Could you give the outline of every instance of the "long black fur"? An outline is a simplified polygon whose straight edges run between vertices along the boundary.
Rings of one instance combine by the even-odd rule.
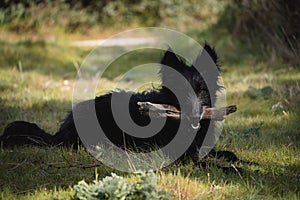
[[[125,133],[119,128],[114,120],[111,109],[111,100],[112,94],[116,94],[120,96],[132,95],[130,101],[129,108],[131,116],[134,122],[141,126],[147,125],[150,121],[149,117],[142,115],[138,108],[137,102],[147,102],[172,105],[180,109],[179,103],[175,95],[164,85],[175,85],[181,88],[180,92],[186,98],[184,102],[189,109],[190,120],[185,119],[186,127],[186,132],[192,131],[190,125],[199,122],[191,116],[194,116],[197,110],[201,110],[202,106],[212,107],[217,90],[221,87],[217,83],[218,73],[209,84],[213,90],[210,95],[207,86],[201,74],[196,70],[194,66],[188,66],[181,60],[170,50],[167,50],[162,58],[161,64],[169,66],[177,71],[189,82],[198,98],[191,98],[191,95],[186,93],[185,84],[179,82],[173,78],[173,73],[166,73],[162,67],[160,73],[162,81],[162,87],[149,92],[136,93],[121,91],[117,91],[101,96],[94,98],[97,117],[100,124],[107,137],[115,144],[119,146],[123,146],[125,137],[126,145],[137,147],[141,149],[145,149],[150,145],[154,145],[160,147],[167,145],[176,135],[179,125],[179,121],[174,119],[168,118],[162,130],[154,136],[147,138],[138,138]],[[61,125],[56,134],[52,135],[47,133],[35,124],[23,121],[15,121],[8,125],[0,139],[3,147],[8,147],[18,145],[58,146],[71,146],[76,149],[81,143],[74,122],[72,110]],[[201,127],[197,132],[196,136],[188,150],[181,156],[180,160],[184,160],[187,158],[194,160],[198,158],[198,150],[201,146],[210,124],[212,120],[200,120]],[[204,49],[218,67],[218,58],[216,53],[213,48],[206,44]],[[198,101],[200,108],[194,108],[195,101]],[[82,102],[77,105],[79,106],[87,102]],[[197,59],[201,59],[201,53]]]

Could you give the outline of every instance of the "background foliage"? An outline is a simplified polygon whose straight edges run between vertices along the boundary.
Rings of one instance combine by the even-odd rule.
[[[77,1],[67,0],[63,1],[57,0],[37,0],[31,1],[27,0],[23,1],[19,0],[5,0],[0,2],[0,25],[7,27],[10,30],[21,33],[25,31],[37,31],[43,27],[63,27],[64,31],[69,32],[85,32],[89,29],[96,26],[107,27],[124,27],[133,24],[137,24],[141,26],[161,26],[174,27],[183,29],[192,28],[203,29],[212,24],[225,27],[235,39],[251,44],[255,44],[255,48],[259,51],[269,52],[273,60],[281,59],[294,63],[299,63],[300,47],[299,41],[300,27],[299,23],[300,15],[300,3],[296,0],[229,0],[205,0],[201,1],[193,0],[182,1],[178,0],[160,0],[156,1],[140,0],[116,0],[112,1],[106,0],[98,1],[94,0],[90,1],[83,0]]]

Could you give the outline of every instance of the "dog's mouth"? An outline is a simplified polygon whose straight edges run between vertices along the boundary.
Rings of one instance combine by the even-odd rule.
[[[188,119],[190,122],[191,126],[194,130],[198,130],[200,128],[200,124],[201,116],[195,116],[191,117],[192,116],[188,117]]]
[[[201,116],[198,115],[194,116],[196,115],[191,116],[187,115],[183,115],[185,119],[186,119],[190,122],[191,126],[194,130],[198,130],[200,127],[200,122],[202,118],[202,114]]]
[[[198,114],[191,116],[188,117],[188,118],[191,122],[191,126],[194,130],[198,130],[201,126],[200,127],[200,122],[203,116],[203,113],[199,114]]]
[[[193,122],[192,124],[191,122],[191,126],[194,130],[198,130],[200,127],[200,122]]]

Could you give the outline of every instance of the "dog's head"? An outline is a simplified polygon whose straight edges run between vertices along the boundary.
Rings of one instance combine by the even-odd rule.
[[[199,54],[195,60],[192,65],[188,65],[181,59],[170,49],[166,51],[161,61],[162,67],[160,72],[162,80],[162,86],[173,92],[177,97],[176,103],[178,103],[178,107],[185,106],[186,113],[185,114],[188,118],[196,120],[200,118],[202,111],[203,106],[212,107],[215,101],[216,92],[219,87],[217,83],[218,78],[220,70],[219,71],[218,59],[217,55],[214,49],[207,44],[206,43],[202,50]],[[184,99],[181,101],[178,97]],[[181,105],[179,103],[180,101]]]

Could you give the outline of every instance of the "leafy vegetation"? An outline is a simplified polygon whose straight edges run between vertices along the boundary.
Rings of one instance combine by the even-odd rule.
[[[202,1],[190,0],[186,1],[174,0],[146,1],[147,0],[132,1],[128,0],[124,1],[111,1],[107,0],[101,1],[61,1],[38,0],[34,1],[5,1],[0,4],[0,24],[11,30],[19,32],[33,31],[36,32],[46,26],[62,27],[67,33],[79,31],[84,33],[90,28],[97,26],[108,28],[126,26],[133,24],[137,24],[143,26],[172,26],[176,25],[180,22],[180,26],[185,27],[185,25],[197,22],[204,28],[205,24],[198,22],[203,20],[210,23],[216,21],[216,14],[222,9],[224,2],[212,1]]]
[[[157,189],[157,179],[156,175],[152,171],[144,172],[139,171],[134,174],[136,174],[135,181],[127,179],[127,180],[113,173],[109,176],[106,177],[102,180],[98,181],[94,181],[94,184],[88,185],[85,181],[81,181],[76,185],[74,187],[76,191],[75,198],[84,200],[85,199],[93,200],[102,199],[126,199],[130,200],[143,199],[147,200],[158,199],[169,199],[168,195],[165,191]]]

